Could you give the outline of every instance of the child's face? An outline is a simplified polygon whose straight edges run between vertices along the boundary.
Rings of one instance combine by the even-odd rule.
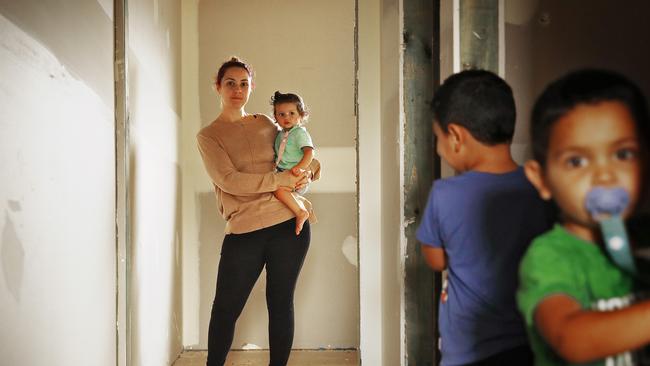
[[[552,128],[549,141],[546,168],[537,167],[537,178],[530,176],[531,170],[527,162],[527,173],[538,189],[542,197],[546,199],[554,198],[562,213],[563,225],[570,231],[588,240],[595,241],[597,226],[585,208],[585,196],[595,186],[624,188],[630,196],[630,203],[623,216],[627,216],[636,204],[639,196],[641,176],[640,148],[633,117],[625,105],[615,101],[607,101],[592,105],[580,104],[557,121]]]
[[[302,121],[302,117],[299,112],[295,103],[282,103],[275,105],[275,118],[277,122],[283,129],[287,130],[292,128],[298,124]]]

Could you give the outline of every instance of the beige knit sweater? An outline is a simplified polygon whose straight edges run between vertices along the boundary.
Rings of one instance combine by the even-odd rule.
[[[280,128],[268,117],[261,114],[246,116],[235,122],[216,121],[200,130],[197,136],[198,145],[206,170],[212,181],[217,198],[218,209],[227,222],[225,233],[245,233],[268,227],[290,219],[295,216],[290,209],[274,197],[273,192],[281,186],[290,186],[287,176],[274,172],[274,152],[273,143]],[[320,164],[315,158],[312,163],[313,180],[319,179],[320,174]],[[311,211],[311,205],[304,197],[297,196],[303,200],[307,208]]]

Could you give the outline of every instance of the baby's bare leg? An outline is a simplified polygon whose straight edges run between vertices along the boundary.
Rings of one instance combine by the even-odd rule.
[[[309,213],[300,201],[299,202],[289,190],[279,189],[274,192],[275,197],[282,202],[295,214],[296,218],[296,236],[300,233],[305,222],[309,217]]]

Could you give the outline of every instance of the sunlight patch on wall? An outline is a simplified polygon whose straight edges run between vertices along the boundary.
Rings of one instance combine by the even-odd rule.
[[[354,147],[316,147],[316,157],[321,163],[323,175],[321,179],[313,183],[310,187],[310,192],[319,193],[351,193],[356,192],[356,152]]]

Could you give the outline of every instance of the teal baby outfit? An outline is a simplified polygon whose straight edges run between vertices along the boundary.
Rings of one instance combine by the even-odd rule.
[[[281,130],[276,137],[274,146],[275,148],[276,156],[279,155],[280,146],[285,133],[288,132],[287,140],[285,148],[277,165],[280,170],[287,170],[292,168],[300,162],[304,154],[301,148],[308,147],[313,148],[313,143],[310,135],[304,127],[297,125],[287,131]]]

